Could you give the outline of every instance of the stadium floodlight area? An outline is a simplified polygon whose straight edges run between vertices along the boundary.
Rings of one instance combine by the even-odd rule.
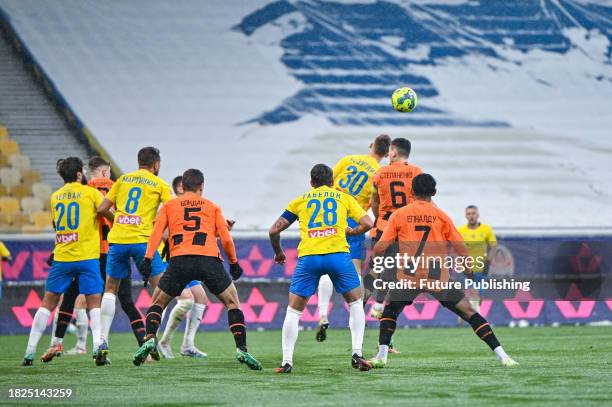
[[[268,227],[291,198],[306,187],[308,169],[317,162],[333,163],[346,154],[364,152],[372,138],[381,133],[413,139],[413,162],[439,178],[439,203],[459,221],[465,204],[476,203],[499,226],[597,226],[611,223],[609,163],[611,147],[609,101],[612,97],[612,7],[601,2],[576,0],[503,2],[419,1],[309,1],[229,0],[172,2],[136,0],[124,3],[11,1],[0,0],[0,7],[71,106],[125,172],[134,168],[137,148],[152,144],[163,150],[162,176],[168,179],[190,166],[204,170],[208,192],[243,229]],[[392,110],[389,98],[394,88],[411,85],[419,95],[419,107],[412,113],[400,114]]]

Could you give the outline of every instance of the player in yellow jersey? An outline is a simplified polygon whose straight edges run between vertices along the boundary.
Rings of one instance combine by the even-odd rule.
[[[270,238],[275,254],[275,262],[282,264],[286,258],[280,243],[280,233],[298,219],[300,227],[300,242],[298,246],[298,261],[291,283],[287,310],[282,330],[283,360],[280,367],[276,369],[276,373],[288,373],[292,371],[294,346],[297,340],[300,317],[310,297],[315,293],[321,276],[326,274],[330,276],[336,290],[343,295],[349,306],[350,317],[349,322],[352,339],[352,367],[363,371],[371,369],[370,364],[363,358],[362,349],[365,320],[359,277],[351,260],[346,236],[362,234],[366,232],[373,226],[373,222],[352,196],[333,188],[333,170],[325,164],[316,164],[310,172],[312,189],[292,201],[281,216],[269,230]],[[354,229],[347,226],[349,217],[359,223]]]
[[[474,258],[480,257],[484,258],[484,268],[477,265],[472,269],[474,274],[473,279],[477,281],[481,281],[486,278],[488,262],[486,259],[493,248],[498,244],[494,233],[491,227],[487,224],[479,222],[479,211],[476,205],[468,205],[465,210],[465,215],[467,223],[458,229],[459,233],[461,234],[468,249],[470,256]],[[474,309],[479,312],[482,299],[481,298],[478,291],[473,290],[469,294],[469,301]]]
[[[137,264],[144,258],[148,241],[153,229],[153,225],[159,206],[171,199],[170,188],[167,183],[157,176],[160,170],[161,160],[159,150],[153,147],[144,147],[138,153],[138,160],[139,170],[120,176],[113,185],[100,206],[101,211],[115,207],[114,223],[108,235],[109,248],[107,260],[105,291],[102,300],[101,312],[102,330],[102,339],[108,342],[108,337],[115,311],[116,295],[122,278],[130,276],[130,258]],[[149,280],[154,288],[165,268],[160,255],[156,252],[152,259],[152,271],[150,276],[142,276],[146,284]],[[158,358],[159,354],[154,354],[153,358]]]
[[[372,177],[379,168],[379,164],[382,159],[388,156],[391,140],[388,135],[380,135],[369,145],[369,154],[353,155],[347,155],[338,162],[333,169],[334,183],[335,188],[353,196],[364,210],[368,210],[372,191]],[[329,326],[328,315],[328,309],[333,290],[331,279],[327,275],[323,275],[319,281],[318,294],[319,324],[316,334],[316,340],[320,342],[326,340],[326,331]],[[363,258],[365,258],[365,234],[354,236],[346,236],[349,244],[352,261],[359,275],[361,275]],[[352,228],[356,227],[358,223],[349,218],[348,226]]]
[[[44,298],[34,317],[25,356],[23,362],[24,366],[32,365],[37,345],[46,327],[52,310],[57,306],[61,295],[68,287],[74,278],[78,279],[80,293],[86,296],[87,308],[89,309],[96,364],[104,364],[102,356],[106,347],[101,339],[100,306],[100,296],[103,284],[99,271],[99,258],[100,246],[98,214],[112,219],[112,213],[108,210],[104,211],[100,209],[103,198],[99,191],[83,184],[83,163],[78,157],[68,157],[59,164],[58,171],[66,184],[52,194],[50,204],[55,232],[54,260],[47,279]]]

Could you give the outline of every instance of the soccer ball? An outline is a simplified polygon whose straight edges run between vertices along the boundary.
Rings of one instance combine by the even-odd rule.
[[[416,92],[412,89],[408,87],[403,87],[394,91],[391,97],[392,102],[394,109],[400,112],[411,112],[416,108],[417,104],[417,96]]]

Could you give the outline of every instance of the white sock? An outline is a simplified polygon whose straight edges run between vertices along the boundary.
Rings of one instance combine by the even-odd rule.
[[[185,318],[186,314],[190,311],[193,306],[194,302],[193,300],[185,300],[179,299],[176,304],[173,308],[170,314],[162,337],[160,341],[161,343],[168,344],[171,342],[174,333],[180,324]]]
[[[56,312],[54,313],[52,325],[51,330],[51,340],[50,345],[53,346],[55,337],[54,335],[56,331],[59,314],[59,306],[56,308]]]
[[[34,317],[27,346],[26,354],[35,354],[36,352],[37,345],[43,334],[48,322],[51,312],[47,308],[40,307],[37,311]]]
[[[299,322],[302,312],[294,309],[288,306],[282,329],[282,347],[283,357],[282,366],[287,363],[291,365],[293,364],[292,359],[295,346],[298,336],[299,326]]]
[[[63,340],[63,338],[59,338],[59,337],[54,336],[52,337],[51,346],[54,346],[62,344]]]
[[[108,342],[110,330],[115,313],[116,303],[116,295],[111,293],[104,293],[102,298],[101,305],[100,313],[101,333],[101,339]],[[92,329],[92,335],[93,333],[93,327]]]
[[[379,350],[377,355],[377,359],[384,361],[384,363],[387,363],[387,359],[389,347],[388,345],[379,345]]]
[[[92,333],[93,349],[97,350],[100,345],[102,341],[101,338],[101,308],[94,308],[89,310],[89,314],[91,326]]]
[[[87,338],[88,332],[88,318],[86,310],[82,308],[75,308],[76,316],[77,336],[77,340],[76,347],[82,349],[86,349]]]
[[[359,299],[349,303],[349,310],[350,314],[349,319],[349,324],[352,340],[352,354],[357,354],[358,356],[362,356],[362,350],[365,327],[365,315],[363,307],[363,301]]]
[[[320,279],[318,287],[318,300],[319,318],[321,323],[328,323],[328,309],[329,305],[333,292],[333,283],[328,275],[323,275]]]
[[[501,345],[494,349],[494,351],[498,360],[501,360],[509,358],[509,357],[506,353]]]
[[[185,328],[185,331],[182,348],[192,348],[196,345],[194,343],[196,334],[200,325],[202,317],[206,307],[206,305],[204,304],[195,303],[189,315],[187,324]]]

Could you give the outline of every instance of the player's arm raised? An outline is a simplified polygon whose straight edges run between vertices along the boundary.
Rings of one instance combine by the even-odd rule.
[[[291,212],[285,211],[274,223],[269,230],[269,236],[272,247],[275,253],[275,262],[279,264],[284,264],[286,257],[282,248],[281,243],[280,236],[281,232],[287,229],[297,218],[297,216]]]

